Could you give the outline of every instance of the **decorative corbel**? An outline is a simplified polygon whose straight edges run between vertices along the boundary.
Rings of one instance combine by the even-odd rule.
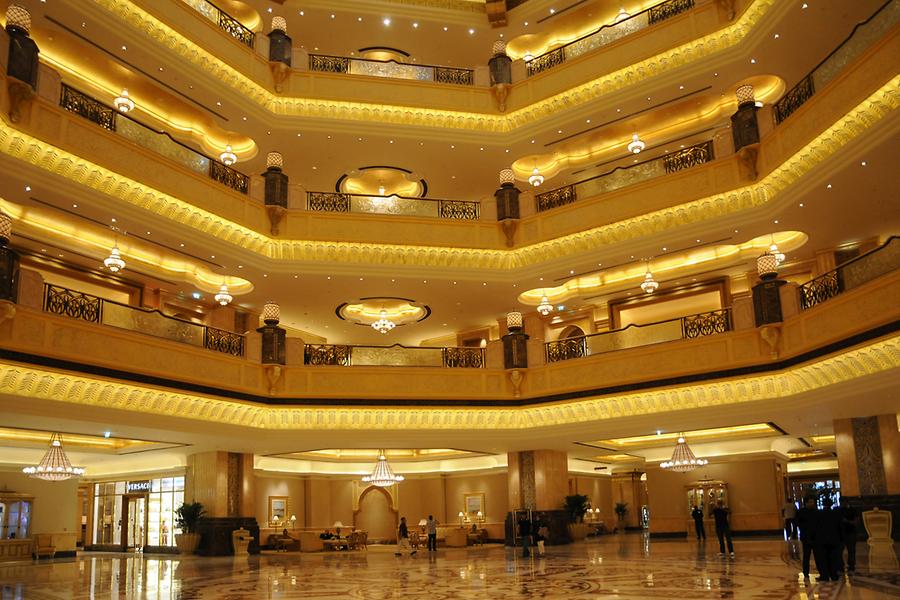
[[[28,105],[35,95],[35,91],[30,85],[15,78],[8,77],[9,114],[10,120],[15,123],[20,122],[23,109]]]
[[[513,387],[513,396],[517,398],[521,396],[521,385],[525,377],[523,371],[516,369],[514,369],[509,372],[509,378],[511,383]]]
[[[267,378],[269,385],[268,393],[273,395],[276,384],[281,377],[282,373],[282,367],[279,365],[273,365],[265,365],[265,370]]]
[[[735,18],[736,14],[735,0],[716,0],[720,13],[724,13],[728,21],[731,21]]]
[[[743,168],[743,176],[750,181],[755,181],[758,175],[757,164],[758,154],[759,148],[758,144],[753,144],[742,148],[737,152],[737,156],[741,165]]]
[[[778,347],[781,335],[781,326],[779,325],[770,324],[759,328],[759,333],[762,340],[767,344],[770,354],[770,359],[777,359],[779,355]]]
[[[498,105],[498,110],[501,112],[505,112],[506,108],[506,102],[509,92],[509,85],[505,83],[495,83],[491,89],[493,94]]]
[[[275,236],[279,235],[280,229],[280,223],[283,218],[286,211],[284,207],[277,205],[267,205],[266,209],[270,223],[270,231],[271,235]]]
[[[501,228],[506,238],[506,246],[510,248],[514,246],[514,238],[518,223],[518,219],[507,219],[500,222]]]
[[[16,312],[16,304],[10,301],[6,300],[0,300],[0,325],[2,325],[6,320],[11,319],[15,316]]]
[[[283,83],[289,76],[291,71],[291,67],[280,61],[273,61],[268,63],[272,74],[274,84],[274,88],[277,93],[281,93],[283,90]]]

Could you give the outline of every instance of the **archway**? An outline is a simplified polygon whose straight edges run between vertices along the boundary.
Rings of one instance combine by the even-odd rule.
[[[354,522],[357,529],[368,531],[368,542],[396,542],[396,530],[398,523],[398,512],[392,505],[392,499],[387,490],[376,486],[369,486],[360,496],[358,509],[354,514]]]
[[[575,325],[570,325],[565,327],[560,334],[558,339],[567,339],[572,338],[581,337],[585,335],[584,331],[579,327]]]

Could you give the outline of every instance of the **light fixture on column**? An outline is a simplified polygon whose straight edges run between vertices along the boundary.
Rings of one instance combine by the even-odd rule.
[[[537,311],[543,316],[547,316],[553,310],[553,306],[549,302],[547,295],[542,295],[541,302],[537,307]]]
[[[232,295],[229,292],[227,284],[223,282],[218,293],[214,297],[215,301],[224,306],[228,305],[233,299]]]
[[[135,103],[130,99],[129,94],[127,89],[122,89],[121,94],[114,99],[114,105],[116,109],[123,113],[126,113],[134,109]]]
[[[0,245],[5,245],[8,243],[11,236],[12,228],[12,220],[10,216],[1,210],[0,211]]]
[[[630,152],[634,154],[638,154],[645,148],[645,144],[639,137],[637,133],[634,133],[632,137],[632,141],[628,144],[627,148]]]
[[[661,468],[679,472],[687,472],[708,464],[708,460],[697,458],[692,451],[684,438],[682,433],[678,439],[671,460],[660,463]]]
[[[657,290],[659,286],[659,284],[654,278],[650,270],[648,260],[647,266],[647,270],[645,275],[644,280],[640,285],[641,289],[647,294],[651,294]]]
[[[388,462],[383,450],[379,450],[379,455],[378,460],[371,474],[362,478],[362,481],[380,487],[388,487],[396,483],[402,482],[405,478],[401,475],[395,475]]]
[[[115,242],[108,257],[103,262],[105,267],[109,269],[112,273],[116,273],[119,271],[124,269],[126,265],[120,254],[119,250],[117,246],[117,242]]]
[[[615,18],[614,23],[618,23],[630,17],[630,14],[624,9],[625,8],[621,6]]]
[[[544,181],[544,177],[540,173],[539,169],[536,166],[533,170],[532,175],[528,179],[529,183],[534,187],[539,187]]]
[[[507,314],[507,326],[508,330],[512,331],[516,330],[521,330],[523,326],[523,317],[521,312],[516,311],[512,311]]]
[[[383,308],[380,312],[380,318],[376,321],[371,324],[371,327],[380,333],[385,334],[387,333],[396,327],[395,323],[387,318],[387,313]]]
[[[508,185],[515,185],[515,178],[514,171],[509,168],[504,168],[499,173],[499,180],[501,186]]]
[[[757,257],[757,270],[761,279],[765,281],[773,279],[777,277],[779,264],[776,255],[767,252]]]
[[[286,32],[287,27],[285,18],[281,16],[274,16],[271,21],[271,27],[272,31],[277,31]]]
[[[53,433],[50,442],[50,447],[44,455],[38,465],[23,468],[23,472],[31,477],[52,481],[62,481],[85,474],[85,469],[72,466],[62,446],[61,436],[57,433]]]
[[[237,157],[232,148],[230,145],[226,145],[225,150],[219,156],[220,161],[227,166],[231,166],[237,162]]]
[[[269,300],[264,305],[262,314],[263,320],[266,325],[273,326],[278,325],[280,321],[280,307],[274,300]]]

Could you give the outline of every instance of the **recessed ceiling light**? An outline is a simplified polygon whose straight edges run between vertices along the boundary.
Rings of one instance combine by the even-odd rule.
[[[247,121],[247,117],[245,116],[243,116],[242,119],[243,121]]]
[[[335,14],[331,14],[330,17],[331,19],[335,19]]]
[[[242,269],[243,267],[243,265],[237,265],[238,270],[239,269]]]
[[[468,32],[470,35],[474,35],[475,31],[475,29],[474,28],[470,28],[468,31]]]
[[[113,217],[112,219],[111,217],[111,222],[115,223],[116,221],[117,223],[117,219]]]
[[[827,184],[826,188],[828,189],[832,189],[832,184]]]
[[[533,139],[531,141],[532,145],[533,144],[537,141]]]
[[[562,130],[558,130],[557,132],[558,134],[562,134]]]
[[[524,21],[524,25],[526,28],[529,24],[530,23],[526,21],[525,23]]]
[[[586,123],[589,124],[591,123],[591,119],[586,119]]]
[[[317,170],[317,166],[312,166],[313,171],[314,170]]]
[[[451,149],[455,149],[455,145],[451,145],[450,147]]]
[[[774,39],[779,39],[780,35],[777,33],[775,34],[774,35]]]
[[[420,25],[416,22],[413,22],[412,24],[413,28],[418,28],[419,26]]]
[[[804,207],[804,203],[800,203],[799,205],[800,207]]]
[[[392,144],[395,142],[393,140],[389,140],[389,143]]]
[[[808,8],[808,4],[804,2],[801,7],[802,9],[806,9]]]
[[[267,10],[267,12],[272,13],[272,9],[270,6]]]
[[[391,19],[389,18],[385,18],[383,19],[383,23],[385,26],[389,26],[391,23]]]
[[[302,9],[300,12],[299,10],[299,15],[302,16],[306,15],[305,14],[305,13]]]
[[[358,17],[358,22],[362,22],[363,21],[363,17]]]
[[[779,222],[780,221],[776,219],[775,221],[774,219],[774,224],[778,224]]]
[[[263,274],[263,277],[266,278],[268,277],[268,274]]]
[[[165,71],[164,70],[162,66],[160,66],[158,70],[161,72]]]
[[[295,274],[293,277],[296,279],[300,276]]]
[[[448,31],[448,27],[446,26],[444,26],[443,29],[443,31],[446,31],[444,32]]]
[[[30,192],[31,191],[31,187],[28,185],[26,185],[24,189],[25,189],[26,192]]]
[[[718,72],[714,72],[714,77],[718,77],[719,73],[718,75]]]
[[[123,51],[127,51],[127,46],[123,45],[122,44],[121,48]]]
[[[555,14],[555,10],[554,8],[550,8],[549,11],[550,15]]]
[[[681,90],[683,90],[684,89],[684,85],[680,85],[679,88]]]
[[[866,166],[867,164],[867,162],[865,161],[861,161],[861,166]]]
[[[180,247],[184,247],[185,245],[184,243],[180,243]]]
[[[756,60],[755,58],[751,58],[750,61],[751,64],[756,64]]]
[[[74,203],[73,203],[72,207],[74,208],[78,208],[78,204]],[[149,235],[149,232],[148,233]]]
[[[216,104],[216,105],[221,107],[222,105],[221,101],[217,101]]]
[[[667,251],[667,247],[662,247],[663,252],[664,251]]]
[[[480,151],[484,151],[484,147],[480,147]]]
[[[359,281],[363,281],[364,279],[365,278],[361,277],[360,276]]]
[[[540,276],[539,281],[544,281],[544,279],[545,278],[541,277]]]
[[[617,108],[616,111],[617,113],[621,112],[621,108]]]
[[[331,276],[327,276],[327,280],[331,280],[332,278]]]

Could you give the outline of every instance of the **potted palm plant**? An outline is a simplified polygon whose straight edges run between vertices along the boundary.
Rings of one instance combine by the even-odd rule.
[[[564,508],[569,518],[569,532],[572,540],[582,540],[586,538],[587,534],[587,525],[583,523],[583,518],[590,506],[587,495],[573,494],[565,497]]]
[[[181,529],[182,533],[175,535],[175,542],[181,554],[193,554],[196,550],[200,541],[200,534],[196,531],[199,520],[205,513],[202,503],[196,502],[192,503],[184,503],[175,511],[177,527]]]

